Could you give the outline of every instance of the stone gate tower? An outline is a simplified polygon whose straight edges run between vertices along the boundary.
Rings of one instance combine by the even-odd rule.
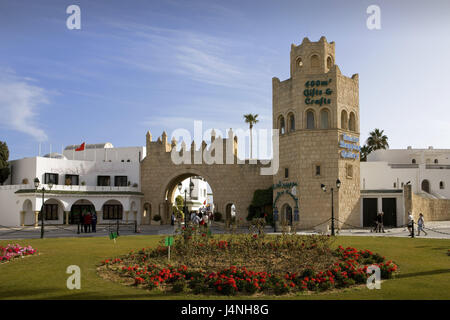
[[[274,213],[278,214],[279,220],[291,224],[297,223],[300,229],[313,227],[331,217],[331,188],[334,188],[334,215],[339,221],[360,227],[360,173],[359,150],[359,82],[357,73],[350,78],[342,75],[335,61],[335,42],[328,43],[324,36],[317,42],[312,42],[306,37],[299,46],[292,44],[290,55],[290,78],[283,81],[273,77],[273,127],[278,129],[280,134],[280,169],[274,177]],[[335,187],[338,178],[341,182],[340,188]],[[321,188],[321,184],[326,186],[326,193]]]

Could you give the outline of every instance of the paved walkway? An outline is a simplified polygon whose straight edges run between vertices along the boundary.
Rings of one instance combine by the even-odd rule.
[[[108,237],[110,230],[108,226],[98,225],[96,233],[77,233],[77,226],[72,225],[66,226],[53,226],[49,225],[45,227],[45,238],[76,237]],[[138,226],[138,233],[134,233],[134,226],[130,225],[120,228],[119,236],[134,235],[164,235],[173,234],[175,229],[172,225],[146,225]],[[14,227],[12,228],[0,227],[0,240],[6,240],[40,238],[41,228],[30,227]],[[409,237],[409,231],[405,228],[395,228],[385,229],[385,233],[374,233],[367,229],[344,229],[339,231],[336,235],[347,236],[365,236],[388,237]],[[418,237],[416,228],[415,234],[417,238],[431,238],[450,239],[450,221],[435,221],[426,223],[428,235],[422,234]],[[210,228],[213,234],[218,234],[229,233],[220,225],[214,225]],[[315,230],[303,230],[296,233],[304,235],[318,234],[319,232]],[[280,232],[274,233],[272,227],[266,227],[266,234],[280,234]],[[237,230],[238,234],[248,232],[248,228],[242,227]],[[115,231],[115,227],[111,230]]]

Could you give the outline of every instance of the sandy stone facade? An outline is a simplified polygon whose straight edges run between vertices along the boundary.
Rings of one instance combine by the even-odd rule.
[[[181,155],[185,153],[190,155],[190,164],[175,164],[172,160],[172,150],[176,150],[176,141],[168,142],[166,132],[154,142],[150,133],[148,131],[146,145],[147,154],[141,163],[141,184],[144,195],[142,202],[143,208],[148,210],[151,215],[160,214],[163,223],[170,223],[170,218],[174,201],[174,190],[181,181],[192,176],[202,176],[209,184],[213,193],[215,210],[223,214],[225,220],[230,213],[229,205],[234,204],[236,209],[236,215],[244,221],[248,213],[247,209],[253,198],[253,194],[256,189],[265,189],[271,186],[273,176],[260,174],[261,164],[242,163],[237,157],[237,138],[229,138],[234,135],[231,131],[227,139],[211,137],[212,142],[223,147],[222,155],[223,157],[222,164],[209,164],[205,163],[203,154],[213,154],[218,151],[214,149],[212,145],[208,146],[204,141],[199,149],[193,143],[189,151],[183,143],[180,151],[174,151]],[[195,164],[195,157],[202,160],[201,164]],[[232,159],[227,159],[227,147],[230,155]]]
[[[360,179],[359,148],[359,84],[358,75],[354,75],[350,78],[343,76],[335,62],[335,44],[322,37],[318,42],[311,42],[306,37],[299,46],[291,45],[290,64],[291,77],[283,81],[273,77],[273,128],[279,129],[279,171],[273,176],[260,175],[261,164],[237,163],[237,141],[231,133],[226,141],[233,150],[234,164],[189,164],[175,165],[171,159],[171,150],[176,147],[176,142],[168,143],[165,132],[156,142],[152,141],[150,132],[147,136],[147,156],[141,163],[141,184],[144,195],[143,205],[151,208],[152,214],[159,213],[165,223],[169,221],[173,200],[173,190],[180,181],[192,175],[201,175],[206,179],[212,188],[216,210],[224,214],[229,203],[235,203],[238,217],[245,218],[255,190],[267,188],[273,184],[274,213],[282,221],[297,225],[300,229],[312,227],[331,217],[331,200],[330,189],[334,187],[334,207],[335,217],[340,221],[360,226]],[[198,152],[209,149],[204,142]],[[340,190],[336,189],[336,179],[341,181]],[[327,193],[322,191],[321,184],[327,185]]]
[[[274,188],[274,210],[278,211],[281,219],[285,219],[289,224],[296,223],[298,210],[298,228],[308,228],[316,225],[331,217],[331,188],[334,188],[334,213],[338,220],[354,225],[360,226],[360,170],[358,149],[347,151],[341,146],[341,142],[356,146],[359,141],[343,141],[347,139],[359,139],[359,100],[358,75],[354,75],[350,78],[343,76],[335,62],[335,42],[328,43],[324,36],[317,42],[312,42],[305,38],[300,46],[291,45],[290,64],[291,78],[281,82],[278,78],[273,78],[273,127],[280,130],[280,170],[274,177],[274,181],[298,183],[296,200],[288,191],[277,198],[279,190]],[[338,178],[342,183],[338,191],[335,184]],[[327,187],[327,193],[321,189],[321,183]],[[344,150],[346,157],[341,156]]]
[[[414,193],[411,189],[411,185],[405,185],[404,188],[405,214],[405,221],[407,221],[407,217],[409,212],[413,213],[414,221],[415,219],[416,223],[419,217],[419,213],[423,213],[425,221],[446,221],[450,220],[450,199],[437,199],[427,198],[419,194]]]

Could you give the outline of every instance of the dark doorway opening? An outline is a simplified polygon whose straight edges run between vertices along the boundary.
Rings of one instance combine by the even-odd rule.
[[[384,226],[388,226],[395,227],[397,226],[396,209],[396,198],[383,198],[382,201],[382,210],[384,214],[383,221]]]
[[[81,215],[90,212],[91,214],[95,213],[95,207],[92,205],[74,205],[71,207],[71,211],[69,215],[69,224],[77,224],[81,222]]]
[[[377,214],[378,210],[377,205],[378,199],[376,198],[363,198],[363,226],[366,227],[373,227],[375,224]]]

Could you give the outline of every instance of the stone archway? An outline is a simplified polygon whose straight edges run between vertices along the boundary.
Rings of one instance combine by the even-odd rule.
[[[26,226],[30,225],[30,226],[35,224],[35,214],[33,211],[33,204],[31,200],[30,199],[26,199],[23,204],[21,214],[22,215],[21,220],[21,224],[22,226],[26,225]]]
[[[143,225],[148,225],[151,223],[152,215],[152,207],[150,203],[146,202],[147,203],[144,203],[142,212],[141,223]]]

